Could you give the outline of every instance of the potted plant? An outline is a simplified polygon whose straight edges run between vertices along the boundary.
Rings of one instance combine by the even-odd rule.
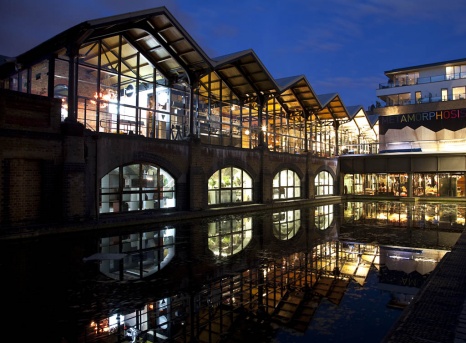
[[[216,188],[216,186],[217,182],[215,178],[210,178],[208,182],[210,190],[211,189]]]

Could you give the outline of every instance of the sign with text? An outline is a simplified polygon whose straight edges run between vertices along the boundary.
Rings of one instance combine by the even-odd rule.
[[[390,129],[394,129],[396,130],[408,127],[414,130],[422,126],[436,132],[445,129],[452,131],[457,131],[466,127],[466,109],[455,109],[451,110],[433,111],[387,116],[379,116],[379,135],[384,135]]]

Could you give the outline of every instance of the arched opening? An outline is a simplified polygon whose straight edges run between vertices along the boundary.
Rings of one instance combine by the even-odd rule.
[[[174,208],[176,205],[175,179],[166,171],[156,165],[140,163],[117,167],[102,178],[100,185],[100,213],[121,212],[139,210],[147,210],[167,208]]]
[[[333,195],[334,191],[334,185],[333,187],[334,180],[332,176],[329,172],[325,171],[321,171],[316,175],[315,180],[315,194],[316,196],[327,195]]]
[[[233,167],[227,167],[215,172],[208,180],[208,205],[225,204],[248,202],[254,201],[253,200],[252,179],[250,175],[241,169]]]
[[[299,176],[293,170],[285,169],[276,174],[273,180],[273,199],[288,199],[299,198],[301,195],[301,182]]]

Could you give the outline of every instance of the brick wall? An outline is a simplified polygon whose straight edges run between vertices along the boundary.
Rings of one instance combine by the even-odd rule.
[[[170,172],[176,179],[177,210],[201,210],[207,208],[207,180],[214,172],[227,166],[234,166],[245,170],[254,180],[254,203],[272,203],[272,179],[277,172],[286,168],[292,169],[299,175],[303,185],[303,198],[309,197],[316,172],[323,168],[330,169],[335,176],[337,164],[325,159],[318,159],[308,154],[289,154],[271,153],[264,148],[250,149],[206,145],[195,139],[182,141],[157,140],[135,135],[119,135],[86,131],[80,123],[60,122],[60,101],[39,96],[0,90],[0,174],[1,186],[0,199],[0,227],[28,224],[47,223],[66,223],[93,219],[99,216],[97,203],[101,177],[118,166],[135,163],[153,163]]]

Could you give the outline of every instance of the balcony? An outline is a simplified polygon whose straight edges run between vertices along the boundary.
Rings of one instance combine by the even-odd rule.
[[[431,96],[418,98],[417,100],[413,99],[407,99],[403,97],[397,95],[389,96],[384,107],[397,106],[402,106],[418,104],[423,104],[440,102],[445,101],[463,100],[466,99],[466,93],[457,94],[449,95],[444,97],[436,96]]]
[[[458,79],[466,79],[466,73],[455,73],[453,74],[445,74],[427,77],[421,77],[414,79],[393,81],[391,80],[386,83],[380,83],[378,89],[384,89],[396,87],[410,86],[418,84],[425,84],[437,82],[457,80]]]

